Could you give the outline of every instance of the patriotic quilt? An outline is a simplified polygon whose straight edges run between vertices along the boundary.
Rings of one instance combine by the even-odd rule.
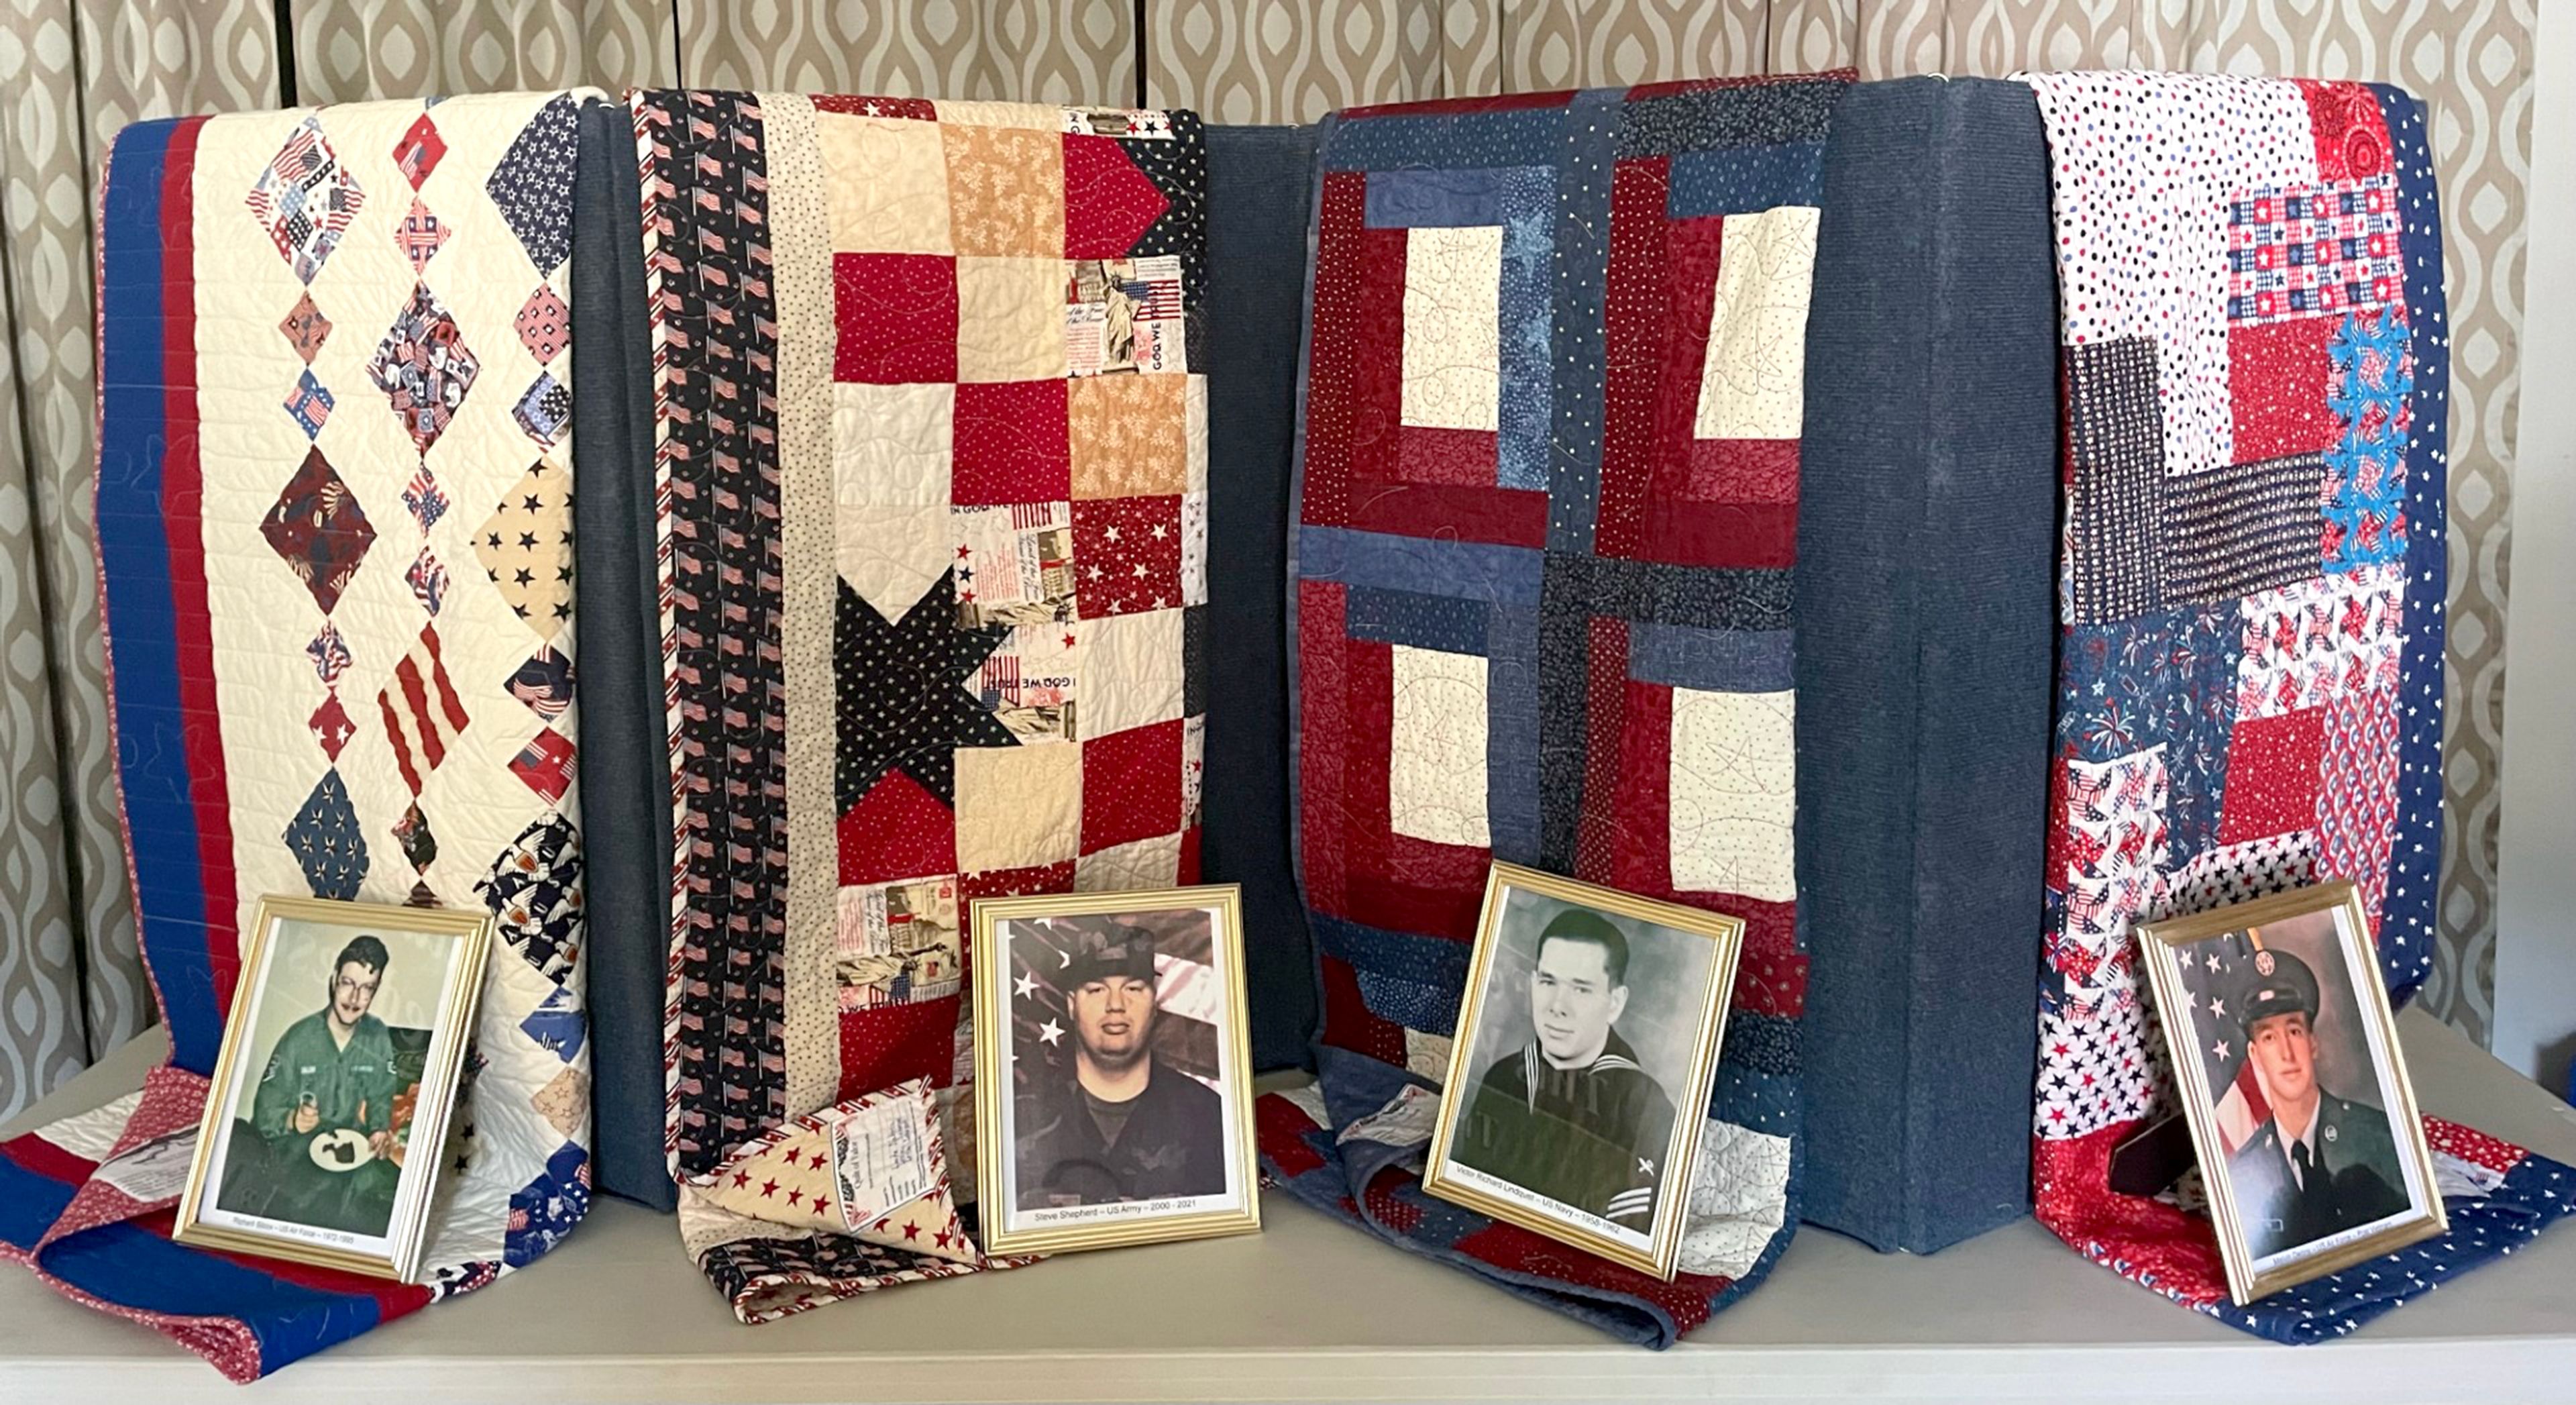
[[[2290,1343],[2331,1338],[2529,1239],[2574,1207],[2566,1166],[2428,1117],[2451,1224],[2448,1234],[2239,1308],[2232,1305],[2209,1221],[2169,1199],[2122,1196],[2107,1189],[2111,1151],[2175,1104],[2153,1011],[2142,996],[2132,926],[2329,878],[2352,879],[2369,914],[2388,988],[2402,1002],[2432,966],[2439,844],[2447,360],[2438,211],[2421,104],[2398,90],[2357,84],[2136,73],[2032,76],[2051,152],[2067,431],[2060,654],[2034,1152],[2037,1215],[2072,1246],[2132,1280],[2247,1331]],[[2215,1052],[2208,1073],[2245,1128],[2264,1121],[2259,1084]]]
[[[663,639],[673,788],[667,1140],[687,1248],[745,1321],[763,1321],[887,1285],[990,1268],[971,1234],[973,1101],[964,919],[978,896],[1165,887],[1196,881],[1204,726],[1206,419],[1199,310],[1205,285],[1205,143],[1193,114],[840,96],[651,91],[630,96],[642,179],[653,351]],[[927,1148],[895,1178],[863,1186],[835,1175],[859,1132],[883,1124]]]
[[[583,993],[584,896],[576,791],[567,311],[576,94],[503,95],[138,123],[116,138],[98,216],[100,427],[96,525],[127,846],[145,954],[172,1049],[136,1094],[0,1146],[0,1250],[76,1301],[150,1325],[242,1381],[527,1264],[568,1234],[589,1204],[589,1073]],[[167,1238],[256,901],[269,893],[491,910],[500,923],[419,1286],[179,1246]]]
[[[1697,82],[1356,109],[1330,122],[1321,143],[1292,559],[1297,866],[1319,956],[1319,1098],[1263,1100],[1260,1141],[1271,1176],[1313,1205],[1640,1343],[1667,1346],[1761,1278],[1797,1222],[1799,1022],[1808,971],[1796,921],[1792,582],[1807,312],[1828,120],[1849,73],[1775,80]],[[1497,858],[1742,917],[1749,927],[1678,1278],[1666,1283],[1427,1196],[1418,1185],[1428,1127],[1405,1111],[1444,1075],[1489,862]]]

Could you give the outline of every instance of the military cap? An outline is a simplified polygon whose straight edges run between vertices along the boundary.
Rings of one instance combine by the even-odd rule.
[[[1086,927],[1075,932],[1065,950],[1070,960],[1059,970],[1059,980],[1066,990],[1076,989],[1091,981],[1127,976],[1154,981],[1156,945],[1152,934],[1141,928],[1120,924],[1109,924],[1104,927]]]
[[[2312,971],[2303,960],[2285,951],[2266,949],[2254,953],[2254,979],[2240,1000],[2243,1024],[2248,1030],[2261,1019],[2295,1012],[2307,1015],[2312,1022],[2318,1011],[2318,984]]]

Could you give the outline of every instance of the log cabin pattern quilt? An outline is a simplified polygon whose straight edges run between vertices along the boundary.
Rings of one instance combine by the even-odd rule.
[[[584,887],[577,820],[567,320],[576,93],[497,95],[135,123],[115,140],[98,209],[99,401],[96,531],[126,840],[144,951],[171,1049],[138,1093],[0,1145],[0,1250],[76,1301],[152,1326],[242,1381],[527,1264],[568,1234],[589,1204],[589,1070],[583,995]],[[418,1286],[195,1249],[167,1237],[241,965],[241,937],[264,894],[489,909],[499,923]]]
[[[1198,874],[1206,556],[1204,140],[1193,114],[869,97],[658,91],[633,94],[654,360],[662,615],[674,811],[666,1135],[688,1249],[746,1322],[898,1283],[1008,1265],[981,1256],[972,1234],[973,1096],[966,921],[976,897],[1186,885]],[[834,1152],[860,1118],[917,1119],[929,1154],[915,1194],[898,1204],[841,1191]]]
[[[1797,1222],[1798,1030],[1807,970],[1796,919],[1792,587],[1807,308],[1828,120],[1849,73],[1771,80],[1681,83],[1357,109],[1331,120],[1321,144],[1291,557],[1298,873],[1318,951],[1320,1098],[1263,1100],[1258,1117],[1266,1169],[1301,1198],[1408,1249],[1446,1261],[1638,1342],[1666,1346],[1760,1279]],[[1395,1112],[1444,1077],[1489,863],[1497,858],[1742,917],[1749,925],[1677,1279],[1666,1283],[1425,1195],[1418,1182],[1429,1127]]]
[[[2067,427],[2060,653],[2034,1151],[2037,1216],[2071,1245],[2128,1278],[2244,1330],[2290,1343],[2332,1338],[2520,1244],[2575,1207],[2567,1167],[2438,1118],[2426,1119],[2449,1214],[2449,1233],[2240,1307],[2232,1306],[2210,1221],[2167,1198],[2123,1196],[2107,1188],[2111,1151],[2176,1103],[2152,1006],[2143,995],[2132,926],[2334,877],[2353,880],[2369,915],[2387,987],[2400,1002],[2422,984],[2432,964],[2439,845],[2448,354],[2439,227],[2422,104],[2395,89],[2354,84],[2169,74],[2075,73],[2032,77],[2051,152]]]

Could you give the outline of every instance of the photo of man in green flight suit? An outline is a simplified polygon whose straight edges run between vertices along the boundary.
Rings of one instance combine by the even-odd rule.
[[[389,1225],[405,1148],[391,1128],[396,1094],[401,1090],[394,1043],[387,1025],[370,1011],[390,958],[382,940],[362,933],[347,942],[332,965],[323,1007],[295,1021],[278,1037],[260,1072],[248,1118],[236,1117],[217,1206],[229,1211],[366,1236],[383,1236]]]

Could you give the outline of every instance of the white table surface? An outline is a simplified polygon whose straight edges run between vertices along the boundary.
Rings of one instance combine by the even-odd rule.
[[[2576,1228],[2566,1227],[2335,1344],[2291,1349],[2241,1335],[2087,1264],[2028,1219],[1928,1257],[1882,1255],[1828,1231],[1803,1230],[1766,1284],[1666,1354],[1625,1346],[1447,1268],[1391,1249],[1272,1192],[1263,1235],[1064,1256],[1029,1269],[903,1287],[757,1328],[740,1326],[686,1259],[668,1218],[604,1196],[569,1242],[533,1266],[465,1299],[416,1313],[243,1389],[145,1329],[62,1302],[21,1270],[0,1265],[0,1401],[174,1405],[184,1401],[604,1401],[1706,1399],[2172,1400],[2194,1395],[2253,1400],[2576,1400]],[[2409,1012],[2400,1024],[2425,1109],[2576,1162],[2576,1114],[2432,1019]],[[2,1131],[12,1132],[112,1098],[161,1054],[157,1035],[144,1036]]]

